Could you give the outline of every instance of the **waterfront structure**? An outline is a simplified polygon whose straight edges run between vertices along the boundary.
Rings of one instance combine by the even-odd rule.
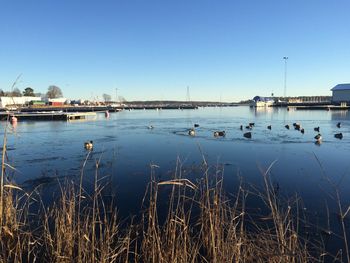
[[[47,104],[43,101],[31,101],[30,100],[29,105],[34,106],[44,106]]]
[[[297,97],[288,97],[288,103],[295,103],[293,104],[300,103],[330,103],[332,98],[330,97],[332,96],[301,96]]]
[[[274,103],[274,99],[270,97],[266,97],[256,96],[253,98],[253,102],[249,105],[252,107],[268,107],[273,105]]]
[[[95,113],[97,112],[73,112],[53,111],[49,111],[51,112],[45,111],[47,112],[13,112],[9,115],[19,121],[24,120],[33,120],[37,121],[42,120],[65,120],[69,121],[73,120],[77,120],[96,119],[97,114]],[[6,112],[0,112],[0,120],[6,120],[8,113]]]
[[[0,99],[0,108],[5,108],[9,106],[20,106],[28,104],[32,101],[41,101],[41,97],[28,96],[14,97],[10,96],[10,97],[1,96]]]
[[[62,105],[66,103],[67,102],[67,98],[48,98],[47,101],[50,105],[56,105],[54,104],[61,105]]]
[[[350,102],[350,83],[346,83],[348,84],[339,84],[334,87],[331,89],[332,93],[332,102],[335,103],[345,103],[349,104]]]
[[[294,97],[290,97],[292,98],[288,98],[287,101],[289,103],[302,103],[302,100],[301,99],[297,97],[296,98]]]

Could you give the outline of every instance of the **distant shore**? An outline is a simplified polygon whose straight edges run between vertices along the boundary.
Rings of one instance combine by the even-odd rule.
[[[79,105],[75,104],[54,106],[50,105],[12,105],[5,108],[0,108],[0,112],[44,112],[49,111],[78,112],[99,112],[103,111],[116,112],[123,110],[177,110],[196,109],[200,107],[225,107],[248,106],[252,105],[248,101],[237,102],[239,103],[233,102],[187,101],[130,101],[128,102],[113,102],[99,103],[87,105]],[[267,107],[277,107],[290,109],[303,110],[348,110],[350,107],[346,105],[341,105],[336,103],[326,102],[277,102]]]
[[[31,105],[25,106],[16,105],[9,107],[0,109],[3,111],[9,111],[7,110],[26,112],[54,111],[75,112],[90,112],[107,111],[114,112],[122,110],[140,109],[141,110],[148,109],[152,110],[161,109],[196,109],[199,107],[229,107],[241,105],[245,104],[231,103],[209,102],[193,102],[171,101],[134,101],[136,102],[114,103],[102,103],[95,105],[63,105],[59,106],[45,105],[36,106]]]

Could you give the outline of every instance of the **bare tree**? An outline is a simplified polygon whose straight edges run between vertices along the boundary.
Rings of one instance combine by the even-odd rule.
[[[127,101],[124,96],[118,96],[118,100],[121,102],[127,102]]]
[[[17,88],[14,88],[12,92],[11,91],[11,96],[14,97],[21,97],[22,95],[21,91]]]
[[[63,96],[63,94],[61,90],[58,86],[52,85],[48,87],[48,90],[46,94],[48,98],[58,98]]]
[[[111,95],[107,94],[103,94],[102,96],[105,102],[111,101]]]

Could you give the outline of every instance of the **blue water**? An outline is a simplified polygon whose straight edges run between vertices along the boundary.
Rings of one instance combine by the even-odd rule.
[[[111,191],[116,195],[118,208],[122,216],[137,212],[141,205],[141,200],[150,179],[150,164],[157,164],[156,175],[159,180],[169,179],[174,173],[177,160],[181,160],[185,176],[195,181],[203,173],[199,168],[203,161],[203,155],[209,165],[224,167],[224,176],[225,188],[228,193],[235,193],[240,175],[245,183],[262,187],[262,171],[275,161],[271,171],[271,181],[277,185],[284,196],[293,196],[297,193],[304,201],[306,208],[317,213],[323,213],[326,200],[332,213],[336,213],[336,204],[328,197],[328,193],[332,193],[330,182],[337,184],[344,204],[350,204],[350,114],[346,111],[297,111],[282,109],[254,109],[245,106],[226,108],[200,108],[196,110],[139,110],[111,113],[108,119],[100,113],[95,120],[66,122],[60,121],[27,121],[19,122],[9,137],[8,147],[9,163],[17,169],[12,178],[18,185],[29,187],[35,185],[36,179],[46,177],[54,177],[74,180],[79,177],[80,171],[88,152],[83,147],[84,141],[93,140],[94,148],[83,171],[87,189],[92,184],[95,171],[95,161],[100,160],[99,176],[109,176]],[[246,126],[250,121],[255,123],[251,139],[245,139],[239,125]],[[317,133],[312,129],[318,125],[324,141],[321,145],[315,145],[314,137]],[[298,121],[305,128],[305,135],[295,130],[291,124]],[[187,130],[197,123],[201,126],[196,129],[196,137],[187,136]],[[213,138],[214,130],[226,130],[226,138]],[[334,138],[336,132],[342,132],[345,137],[341,140]],[[286,130],[284,124],[289,124],[292,129]],[[1,122],[1,129],[3,134],[5,122]],[[343,123],[340,129],[335,126],[339,122]],[[55,180],[49,189],[55,189]],[[266,129],[267,125],[272,125],[272,130]],[[155,129],[147,129],[150,124]]]

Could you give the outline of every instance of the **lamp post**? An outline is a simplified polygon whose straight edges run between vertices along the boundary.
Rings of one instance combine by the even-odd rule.
[[[284,76],[284,97],[286,100],[287,85],[287,63],[288,57],[283,57],[285,66],[284,71],[285,69]]]

